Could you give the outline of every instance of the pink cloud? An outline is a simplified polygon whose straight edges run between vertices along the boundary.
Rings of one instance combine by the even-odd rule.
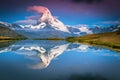
[[[48,9],[46,7],[40,6],[32,6],[28,7],[28,10],[37,12],[38,13],[44,13],[48,12]]]

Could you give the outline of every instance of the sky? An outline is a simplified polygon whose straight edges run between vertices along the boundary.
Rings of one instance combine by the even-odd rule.
[[[99,25],[100,26],[104,26],[120,24],[120,0],[1,0],[0,3],[0,21],[2,21],[12,23],[17,23],[30,24],[28,23],[34,24],[36,20],[40,17],[41,14],[36,12],[32,11],[29,10],[29,7],[34,6],[42,6],[46,7],[51,11],[52,15],[59,19],[60,20],[66,25],[74,26],[77,25],[88,25],[92,27],[93,26]]]

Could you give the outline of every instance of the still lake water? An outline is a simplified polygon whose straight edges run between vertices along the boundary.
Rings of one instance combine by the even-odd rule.
[[[22,41],[18,41],[5,47],[5,46],[0,48],[0,80],[120,80],[120,53],[107,49],[98,47],[75,43],[68,43],[64,41],[60,41],[38,40],[24,40]]]

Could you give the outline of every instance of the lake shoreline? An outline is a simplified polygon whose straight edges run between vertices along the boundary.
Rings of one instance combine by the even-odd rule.
[[[91,34],[84,36],[74,37],[70,37],[65,40],[68,42],[76,42],[90,45],[103,47],[108,48],[112,50],[114,50],[120,52],[120,41],[119,43],[120,37],[120,31],[118,31],[114,32],[103,33],[97,34]]]
[[[30,38],[32,39],[26,38],[15,38],[3,37],[5,38],[1,37],[0,40],[0,42],[14,41],[19,40],[52,40],[50,41],[54,40],[53,41],[65,40],[67,42],[75,42],[85,44],[94,46],[98,46],[108,48],[112,50],[120,52],[120,41],[119,43],[120,37],[120,31],[117,31],[115,32],[102,33],[96,34],[91,34],[84,36],[73,37],[69,37],[65,39],[66,38],[36,38],[34,39]]]

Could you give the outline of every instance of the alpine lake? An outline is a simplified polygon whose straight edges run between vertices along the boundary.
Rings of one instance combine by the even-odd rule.
[[[96,46],[92,46],[84,44],[78,43],[69,43],[63,40],[56,41],[52,40],[20,40],[18,41],[12,41],[0,42],[0,80],[120,80],[120,52],[114,51],[107,48],[100,47]]]

